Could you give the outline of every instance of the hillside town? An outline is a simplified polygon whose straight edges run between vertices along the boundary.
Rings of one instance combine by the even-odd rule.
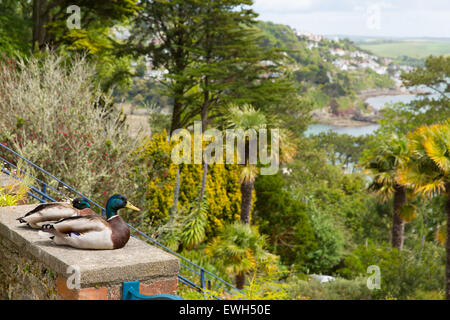
[[[413,67],[406,65],[399,65],[394,63],[391,59],[379,57],[360,49],[354,50],[345,50],[341,45],[341,39],[334,37],[331,41],[333,45],[325,54],[324,59],[331,61],[332,64],[341,71],[351,72],[360,69],[370,69],[380,75],[388,74],[393,81],[394,79],[397,89],[401,86],[400,76],[402,72],[409,72],[413,70]],[[328,41],[323,35],[308,33],[310,32],[294,31],[298,39],[306,42],[306,47],[310,50],[317,48],[319,48],[321,42]]]

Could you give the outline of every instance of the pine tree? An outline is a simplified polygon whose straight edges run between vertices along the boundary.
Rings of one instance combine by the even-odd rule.
[[[126,49],[137,55],[144,55],[150,57],[154,68],[162,68],[168,71],[167,78],[164,82],[167,89],[165,93],[173,99],[171,132],[176,129],[186,127],[199,117],[202,121],[203,130],[224,113],[224,108],[231,103],[241,104],[249,103],[261,108],[274,111],[275,107],[295,95],[297,89],[284,66],[286,57],[281,51],[264,47],[262,34],[257,27],[257,14],[249,8],[254,1],[248,0],[173,0],[169,1],[158,0],[154,1],[144,1],[139,5],[143,8],[135,19]]]

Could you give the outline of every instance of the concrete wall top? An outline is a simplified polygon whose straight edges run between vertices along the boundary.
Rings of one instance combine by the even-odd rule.
[[[56,272],[64,276],[68,271],[69,266],[76,267],[80,272],[80,281],[81,287],[88,287],[93,284],[106,283],[117,283],[125,281],[143,280],[161,277],[175,277],[179,270],[179,263],[177,258],[161,250],[142,241],[132,237],[123,249],[111,250],[83,250],[65,246],[58,246],[38,235],[38,230],[34,230],[19,223],[16,219],[35,207],[37,205],[24,205],[12,207],[0,207],[0,236],[4,237],[15,243],[22,252],[27,252]]]

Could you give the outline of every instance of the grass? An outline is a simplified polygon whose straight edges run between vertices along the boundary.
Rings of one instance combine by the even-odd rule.
[[[390,58],[395,58],[401,56],[408,56],[414,58],[425,58],[431,55],[450,55],[450,42],[446,41],[388,41],[390,42],[382,41],[377,41],[370,43],[364,43],[358,44],[361,48],[372,52],[377,55]]]

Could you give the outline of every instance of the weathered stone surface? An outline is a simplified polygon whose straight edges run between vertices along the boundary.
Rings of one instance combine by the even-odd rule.
[[[38,282],[45,278],[41,274],[48,278],[44,286],[38,283],[30,296],[35,299],[43,295],[50,299],[57,298],[73,299],[90,298],[104,298],[112,295],[116,300],[121,293],[121,282],[138,280],[148,283],[156,282],[160,286],[160,280],[166,281],[168,279],[176,282],[179,265],[178,259],[161,250],[135,238],[131,238],[124,248],[115,250],[83,250],[65,246],[56,246],[50,241],[39,236],[37,231],[20,224],[15,220],[32,209],[36,205],[25,205],[21,206],[0,208],[0,273],[4,273],[8,278],[10,282],[16,282],[22,285],[31,286],[31,282]],[[80,289],[73,292],[61,289],[63,283],[75,273],[67,269],[70,265],[80,271]],[[12,285],[8,283],[0,283],[0,290],[15,291],[7,288]],[[37,274],[30,278],[23,278],[23,269],[27,269],[29,274]],[[5,292],[0,292],[0,296],[6,299]],[[173,291],[173,285],[169,286],[171,291]],[[15,269],[17,274],[11,275]],[[84,292],[84,288],[92,288]]]

